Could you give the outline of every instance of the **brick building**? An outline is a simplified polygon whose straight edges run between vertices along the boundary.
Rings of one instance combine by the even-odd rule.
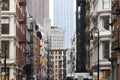
[[[119,74],[120,76],[120,37],[119,39],[120,35],[120,0],[112,0],[112,19],[111,23],[112,31],[112,46],[111,50],[112,48],[111,58],[110,59],[112,64],[111,68],[112,66],[112,80],[119,80],[120,78]]]
[[[41,35],[40,31],[38,30],[39,26],[38,27],[34,21],[33,23],[35,24],[30,23],[29,27],[28,26],[26,20],[26,0],[2,0],[1,23],[1,39],[0,37],[1,42],[1,46],[0,61],[0,70],[1,74],[0,79],[2,80],[5,78],[7,78],[7,80],[13,80],[11,79],[18,80],[22,80],[29,77],[28,74],[33,78],[33,75],[38,76],[40,72],[40,40],[42,36]],[[28,28],[31,26],[32,28],[33,29]],[[30,65],[28,64],[33,63]],[[35,32],[32,32],[33,31]],[[29,55],[31,56],[28,56]],[[27,71],[28,70],[30,71]]]

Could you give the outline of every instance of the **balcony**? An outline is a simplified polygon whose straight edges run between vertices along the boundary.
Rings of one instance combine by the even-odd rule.
[[[18,0],[19,5],[21,6],[25,6],[26,4],[26,0]]]
[[[119,15],[120,13],[120,1],[118,0],[116,0],[112,2],[112,14]]]

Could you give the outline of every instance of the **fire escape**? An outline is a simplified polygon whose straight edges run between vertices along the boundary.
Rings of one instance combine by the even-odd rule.
[[[34,54],[33,56],[34,50],[33,52],[34,48],[34,34],[33,30],[34,32],[33,26],[34,28],[34,23],[31,22],[30,24],[30,28],[28,29],[29,37],[29,41],[27,41],[28,47],[28,49],[26,53],[27,61],[27,65],[26,63],[25,69],[27,77],[28,80],[29,80],[30,76],[34,75],[33,74],[33,64],[34,66],[33,59]]]

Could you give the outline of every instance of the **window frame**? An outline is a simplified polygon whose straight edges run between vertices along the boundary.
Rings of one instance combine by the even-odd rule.
[[[6,58],[9,58],[9,54],[10,50],[9,51],[10,46],[9,48],[10,44],[9,40],[2,40],[1,43],[1,50],[2,48],[1,53],[1,57],[4,58],[5,58],[4,54],[5,55],[4,53],[6,52]],[[5,43],[6,45],[6,49],[8,50],[5,50]]]
[[[110,16],[103,16],[101,17],[102,19],[102,25],[104,29],[109,30],[110,30],[109,23],[110,21]],[[106,21],[108,17],[108,23],[107,25],[105,25],[107,22],[105,24],[105,19]],[[108,27],[105,27],[106,26]]]
[[[110,4],[109,0],[102,0],[102,8],[105,9],[110,9]],[[108,6],[106,6],[107,4],[106,3],[108,2]]]
[[[2,31],[1,31],[1,34],[10,34],[10,18],[9,17],[3,17],[1,18],[1,29]],[[8,29],[8,30],[5,30],[5,29]],[[2,28],[5,27],[5,28]],[[3,29],[4,29],[4,30]],[[4,32],[3,32],[4,31]]]
[[[10,9],[10,1],[8,0],[2,0],[2,11],[9,11]],[[6,8],[4,7],[9,6]],[[6,5],[6,3],[7,3],[7,4]]]
[[[103,53],[103,59],[106,59],[110,57],[110,41],[109,40],[102,41],[102,53]],[[106,48],[105,48],[105,44],[109,46],[107,46],[108,48],[107,48],[108,50],[106,50]],[[107,51],[107,54],[106,54]],[[107,42],[108,42],[108,43]],[[107,43],[107,44],[106,43]]]

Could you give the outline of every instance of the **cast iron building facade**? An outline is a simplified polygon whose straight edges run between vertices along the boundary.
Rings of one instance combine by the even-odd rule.
[[[93,0],[95,1],[89,0],[85,0],[87,1],[86,20],[86,36],[87,34],[86,38],[87,44],[86,48],[87,52],[86,50],[87,58],[87,70],[89,70],[89,71],[93,77],[93,79],[97,79],[98,77],[98,71],[99,73],[99,79],[102,79],[104,76],[104,79],[108,79],[111,78],[111,64],[109,60],[108,59],[110,56],[111,58],[111,40],[112,42],[111,37],[111,26],[109,25],[111,21],[111,0]],[[96,27],[99,31],[99,39],[97,33],[98,32],[94,32],[94,31]],[[91,36],[91,35],[93,35],[93,40]],[[99,45],[98,43],[99,40]],[[98,54],[99,52],[99,56]],[[100,70],[97,70],[98,69]]]

